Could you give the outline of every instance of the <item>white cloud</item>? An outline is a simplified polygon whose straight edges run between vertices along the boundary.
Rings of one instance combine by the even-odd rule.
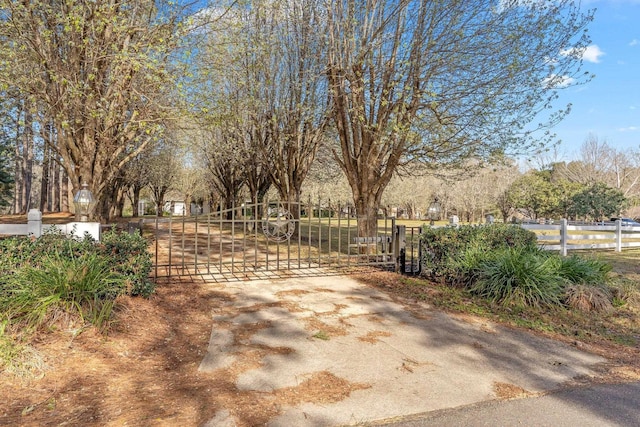
[[[629,46],[634,46],[639,44],[640,43],[637,39],[633,39],[629,44]]]
[[[580,50],[573,48],[564,50],[560,52],[562,55],[569,56],[577,56],[581,55],[582,59],[589,62],[596,63],[600,63],[600,57],[606,54],[599,47],[599,46],[594,44],[594,45],[587,46],[584,50]]]
[[[600,62],[600,56],[602,56],[606,54],[602,51],[600,49],[597,45],[591,45],[586,48],[586,49],[583,54],[583,59],[589,62],[597,63]]]
[[[566,87],[574,83],[575,79],[571,77],[564,75],[552,74],[544,79],[542,84],[549,88],[561,88]]]
[[[639,128],[635,126],[628,126],[630,127],[623,128],[619,128],[618,131],[621,132],[634,132],[640,130],[640,128]]]

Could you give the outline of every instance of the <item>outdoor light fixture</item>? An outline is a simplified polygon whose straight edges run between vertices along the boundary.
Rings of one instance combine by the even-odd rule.
[[[430,225],[434,225],[434,221],[439,220],[441,211],[441,207],[439,202],[437,198],[435,198],[428,208],[427,213],[428,211],[428,216],[430,220]]]
[[[81,188],[74,197],[74,202],[76,213],[76,218],[81,222],[87,222],[89,219],[89,215],[92,208],[95,202],[93,195],[88,188],[88,184],[86,182],[82,184]]]

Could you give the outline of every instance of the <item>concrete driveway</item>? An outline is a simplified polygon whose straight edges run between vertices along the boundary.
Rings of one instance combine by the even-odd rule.
[[[326,388],[338,383],[347,390],[341,399],[322,399],[279,408],[277,417],[271,419],[269,426],[321,426],[352,425],[505,398],[530,396],[556,389],[581,377],[597,375],[596,368],[604,359],[566,344],[495,325],[486,320],[445,314],[429,307],[395,302],[385,293],[362,284],[346,275],[238,282],[211,285],[233,297],[227,306],[213,313],[213,326],[208,352],[200,366],[201,372],[230,368],[246,348],[269,349],[254,366],[239,373],[236,379],[238,389],[268,393],[293,388],[312,378],[326,378]],[[236,422],[228,410],[220,410],[207,426],[235,426]]]

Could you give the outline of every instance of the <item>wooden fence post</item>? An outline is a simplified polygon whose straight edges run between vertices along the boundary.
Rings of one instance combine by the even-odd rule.
[[[567,227],[568,223],[567,219],[563,218],[561,221],[561,227],[560,244],[561,248],[560,250],[561,256],[567,256],[568,235],[568,231]]]
[[[616,246],[615,251],[617,252],[621,252],[622,248],[622,224],[620,219],[619,219],[615,221],[616,226],[615,237],[615,244]]]

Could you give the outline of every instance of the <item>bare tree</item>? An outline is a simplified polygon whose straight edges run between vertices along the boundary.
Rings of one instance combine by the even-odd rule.
[[[333,106],[333,115],[341,145],[336,155],[349,181],[360,221],[359,233],[370,236],[376,228],[376,212],[385,188],[398,168],[409,162],[421,161],[433,168],[457,164],[470,157],[485,158],[497,152],[530,148],[534,142],[529,124],[554,102],[557,89],[574,79],[579,82],[580,55],[589,41],[583,29],[592,16],[582,14],[572,1],[540,2],[461,0],[442,2],[411,0],[388,1],[380,0],[340,0],[327,3],[328,37],[328,58],[327,71]],[[551,126],[564,116],[566,109],[541,118],[540,128]]]
[[[245,182],[244,168],[248,153],[243,148],[242,137],[229,126],[211,128],[206,135],[206,140],[201,143],[202,152],[200,154],[207,172],[206,177],[210,187],[214,189],[229,217],[233,217],[231,210],[238,200]]]
[[[41,123],[52,123],[57,136],[56,143],[50,147],[61,159],[75,192],[85,180],[97,198],[97,216],[104,220],[108,215],[114,181],[119,171],[162,131],[161,119],[168,113],[168,98],[164,95],[167,88],[173,88],[173,77],[168,67],[170,56],[181,36],[179,13],[172,2],[140,0],[129,2],[110,0],[94,2],[40,1],[20,2],[2,0],[3,18],[0,22],[0,37],[11,42],[2,44],[5,58],[16,64],[20,72],[5,68],[0,71],[0,81],[16,90],[33,104]]]
[[[150,190],[155,205],[156,215],[162,215],[165,196],[174,184],[176,175],[180,167],[180,160],[171,144],[157,149],[146,158],[144,165],[145,168],[146,184]]]
[[[314,161],[310,168],[308,177],[305,181],[303,188],[303,200],[310,198],[314,201],[319,201],[337,203],[343,206],[347,204],[351,201],[350,189],[347,181],[339,166],[333,157],[329,144],[324,144],[319,147],[318,152]]]
[[[274,5],[279,5],[280,10],[275,13],[274,31],[273,35],[277,40],[276,49],[271,49],[270,53],[273,75],[271,81],[273,86],[267,89],[272,96],[270,104],[269,119],[266,123],[270,131],[270,138],[266,140],[267,146],[263,146],[264,157],[270,166],[269,171],[273,183],[283,200],[291,202],[300,200],[302,185],[309,172],[329,120],[327,112],[327,93],[323,73],[325,67],[324,58],[324,50],[321,43],[326,21],[321,12],[321,1],[295,1],[267,2],[273,14]]]
[[[599,182],[622,191],[625,197],[631,197],[640,194],[640,151],[631,149],[620,151],[610,146],[606,141],[601,141],[596,134],[590,134],[581,147],[579,159],[566,163],[560,163],[554,164],[554,171],[564,178],[570,181],[590,186]]]
[[[247,183],[254,197],[257,192],[263,195],[269,187],[263,177],[267,176],[283,200],[296,201],[300,199],[301,190],[329,122],[323,40],[326,21],[322,15],[321,1],[258,0],[231,9],[222,19],[218,26],[224,29],[211,35],[203,50],[203,63],[200,67],[204,87],[210,87],[207,116],[219,128],[227,127],[227,140],[232,133],[236,150],[247,149],[251,154],[245,163]],[[211,73],[223,60],[225,64],[225,72]],[[229,103],[234,104],[233,118],[228,115]]]

